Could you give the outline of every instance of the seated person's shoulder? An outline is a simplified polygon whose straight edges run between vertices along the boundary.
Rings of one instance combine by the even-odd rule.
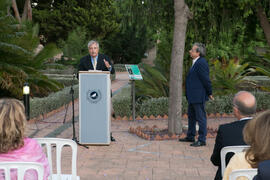
[[[262,167],[266,167],[270,168],[270,160],[266,160],[259,163],[259,168]]]
[[[229,123],[223,124],[218,127],[221,129],[226,129],[236,127],[246,122],[242,122],[238,120],[234,121]]]

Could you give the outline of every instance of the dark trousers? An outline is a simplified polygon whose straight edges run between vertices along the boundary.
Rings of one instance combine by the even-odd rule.
[[[204,109],[205,103],[196,103],[194,104],[189,104],[188,107],[188,128],[187,137],[190,138],[194,138],[196,134],[196,122],[198,122],[199,128],[199,135],[198,140],[202,142],[206,142],[207,128],[207,122],[205,108]]]

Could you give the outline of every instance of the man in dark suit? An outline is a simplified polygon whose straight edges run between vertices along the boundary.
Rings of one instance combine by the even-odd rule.
[[[191,146],[197,147],[206,145],[207,123],[205,108],[205,102],[209,99],[207,98],[213,99],[211,82],[209,76],[209,69],[207,61],[204,57],[206,52],[204,44],[199,43],[195,43],[192,48],[189,52],[191,57],[192,57],[193,61],[192,67],[190,69],[186,79],[186,96],[188,103],[188,130],[186,138],[179,139],[179,141],[186,142],[193,142]],[[196,128],[196,121],[199,125],[199,134],[198,141],[195,142]]]
[[[80,62],[78,70],[80,71],[97,70],[106,71],[110,71],[112,75],[113,73],[114,75],[115,71],[110,60],[108,56],[101,54],[99,54],[99,44],[97,41],[93,40],[91,40],[90,42],[89,40],[88,47],[89,55],[87,55],[80,59]]]
[[[267,160],[260,162],[258,166],[258,174],[252,179],[255,180],[270,180],[270,160]]]
[[[89,40],[88,47],[89,55],[87,55],[81,58],[80,61],[78,68],[78,71],[98,70],[105,71],[110,71],[111,74],[114,74],[115,72],[114,68],[108,56],[107,56],[103,54],[99,54],[99,44],[97,41],[93,40],[91,40],[90,42]],[[111,133],[111,141],[115,141],[115,138],[114,138]],[[114,113],[111,114],[114,116]],[[113,112],[113,109],[112,110]]]
[[[220,180],[222,179],[221,168],[221,162],[220,153],[222,148],[226,146],[245,145],[247,144],[243,141],[243,136],[242,132],[245,125],[248,121],[248,120],[252,119],[252,115],[256,112],[256,100],[254,96],[250,93],[246,91],[240,91],[234,96],[233,103],[233,108],[234,116],[239,120],[234,122],[226,124],[220,125],[217,134],[215,144],[212,155],[211,156],[211,161],[215,166],[219,166],[215,177],[215,180]],[[226,163],[227,165],[230,159],[233,155],[233,153],[229,153],[229,154],[226,158]]]

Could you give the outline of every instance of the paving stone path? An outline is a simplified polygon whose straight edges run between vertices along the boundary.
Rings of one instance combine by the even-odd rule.
[[[156,125],[161,128],[167,128],[167,119],[159,120],[141,120],[137,121],[117,120],[112,120],[111,125],[112,132],[117,141],[112,143],[108,146],[91,146],[87,149],[78,145],[78,153],[77,172],[82,180],[159,180],[209,180],[214,179],[216,168],[211,163],[209,159],[214,145],[214,138],[208,138],[206,147],[190,147],[188,143],[181,143],[176,140],[154,141],[150,141],[144,140],[128,132],[129,127],[145,126],[146,125],[151,126]],[[27,126],[27,135],[31,137],[56,137],[72,139],[71,105],[69,105],[67,111],[63,110],[35,123],[29,123]],[[112,90],[114,94],[122,87],[126,86],[128,82],[128,73],[117,73],[116,79],[112,84]],[[219,124],[232,121],[232,118],[208,119],[208,125],[216,129]],[[63,172],[69,172],[70,159],[69,148],[63,152]],[[75,123],[77,138],[78,136],[78,99],[75,102]],[[66,114],[66,121],[63,123],[65,115]],[[185,120],[183,124],[188,124]]]

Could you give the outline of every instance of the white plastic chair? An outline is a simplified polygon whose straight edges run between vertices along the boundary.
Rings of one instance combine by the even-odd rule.
[[[38,176],[38,180],[43,180],[44,172],[44,168],[42,164],[41,163],[31,162],[0,162],[0,170],[3,175],[4,175],[5,179],[6,180],[11,180],[11,168],[13,172],[13,170],[17,170],[17,180],[24,180],[24,176],[26,171],[29,170],[36,170]],[[0,176],[1,178],[1,174]]]
[[[50,175],[50,179],[53,180],[79,180],[80,178],[81,177],[77,176],[77,145],[74,141],[69,139],[53,138],[35,138],[41,146],[45,144],[47,152],[47,156],[52,174]],[[61,156],[62,148],[67,145],[70,146],[72,150],[72,167],[71,165],[72,170],[72,174],[62,174],[61,167]],[[52,161],[53,163],[52,156],[52,146],[56,146],[56,174],[53,174],[54,170],[53,172]]]
[[[223,177],[226,166],[226,154],[231,152],[233,153],[244,152],[242,151],[250,147],[249,145],[243,145],[241,146],[227,146],[222,148],[221,151],[221,165],[222,177]]]
[[[255,169],[242,169],[234,170],[230,173],[229,178],[229,180],[237,180],[237,178],[241,177],[245,177],[249,180],[252,180],[253,178],[257,173],[257,168],[253,168]]]

